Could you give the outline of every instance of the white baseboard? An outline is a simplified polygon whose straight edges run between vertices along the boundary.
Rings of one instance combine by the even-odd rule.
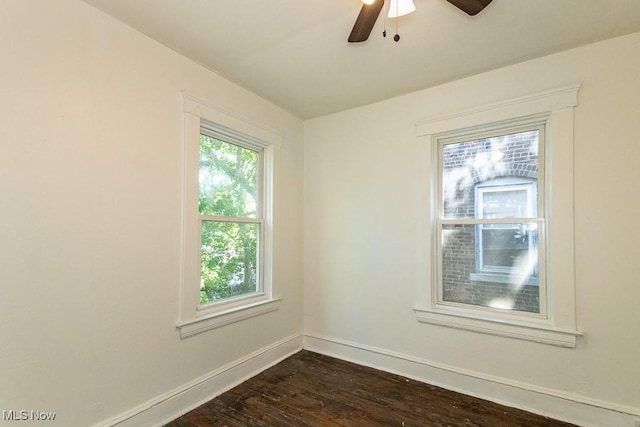
[[[123,427],[161,426],[254,376],[302,349],[302,337],[298,334],[281,340],[189,382],[124,413],[93,426],[110,427],[114,426]]]
[[[451,366],[383,349],[316,335],[304,335],[303,340],[303,348],[308,350],[400,375],[433,385],[545,416],[587,427],[615,426],[620,427],[635,427],[634,421],[640,417],[640,408],[624,406],[585,397],[580,395],[544,388],[507,379],[461,369]]]
[[[302,349],[316,352],[407,377],[423,382],[509,406],[587,427],[613,426],[620,427],[635,427],[634,421],[640,418],[640,409],[592,399],[583,396],[535,386],[507,379],[461,369],[451,366],[383,349],[317,335],[295,335],[283,339],[159,396],[126,412],[95,425],[94,427],[122,427],[161,426],[263,371]]]

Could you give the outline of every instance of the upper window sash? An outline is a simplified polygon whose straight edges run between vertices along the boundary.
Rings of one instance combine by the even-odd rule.
[[[256,176],[257,180],[256,185],[257,190],[255,196],[256,203],[255,218],[264,218],[264,205],[263,201],[264,197],[265,169],[265,158],[264,153],[266,144],[250,136],[241,134],[216,124],[201,120],[201,135],[248,150],[252,151],[256,153]],[[216,216],[222,218],[226,216],[213,214],[208,216],[212,217]],[[208,215],[201,212],[202,217]],[[244,215],[250,218],[251,215]]]
[[[486,139],[531,131],[537,132],[538,169],[538,175],[535,180],[537,188],[541,189],[536,195],[536,215],[541,218],[545,216],[544,200],[545,176],[545,143],[546,139],[545,132],[549,115],[544,113],[529,116],[516,118],[463,129],[455,129],[432,136],[433,142],[433,148],[432,157],[436,159],[434,171],[431,178],[437,191],[436,212],[440,220],[467,218],[476,219],[476,211],[465,216],[446,214],[445,209],[445,185],[443,173],[445,167],[443,163],[445,147],[451,144],[459,144],[481,139]],[[506,177],[496,177],[506,184],[510,181],[513,183],[525,181],[526,177]],[[480,188],[493,185],[494,179],[477,182],[477,188]]]

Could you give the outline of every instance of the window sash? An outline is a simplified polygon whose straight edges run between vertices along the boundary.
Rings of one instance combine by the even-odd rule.
[[[544,179],[545,175],[544,160],[545,134],[546,120],[537,120],[516,125],[497,126],[483,130],[476,130],[442,135],[437,137],[433,146],[436,164],[436,175],[434,181],[436,192],[436,197],[434,201],[434,210],[437,216],[434,222],[435,259],[436,263],[434,267],[435,277],[437,284],[435,288],[435,305],[459,307],[480,312],[492,312],[499,316],[502,312],[509,317],[517,318],[522,317],[546,318],[548,313],[547,300],[547,291],[545,277],[545,251],[546,245],[545,226]],[[537,247],[538,265],[537,269],[539,298],[539,313],[533,313],[522,311],[497,309],[489,307],[449,301],[444,300],[443,257],[443,226],[450,225],[481,225],[520,224],[535,223],[538,228],[538,243]],[[446,218],[444,210],[444,145],[474,141],[480,139],[520,133],[528,131],[538,131],[538,175],[535,186],[540,190],[527,195],[536,199],[538,216],[532,216],[512,218]],[[476,190],[486,191],[490,186],[479,186]],[[495,269],[491,272],[502,273],[499,269]]]
[[[445,300],[444,293],[443,256],[443,228],[446,226],[486,224],[492,224],[491,220],[437,220],[435,226],[435,244],[436,248],[434,272],[437,285],[435,288],[435,308],[440,307],[456,307],[475,312],[480,312],[493,313],[494,316],[503,316],[514,319],[521,318],[529,318],[544,319],[548,317],[546,278],[546,254],[544,249],[546,246],[546,222],[544,218],[510,218],[509,223],[535,223],[538,228],[538,243],[537,247],[538,265],[537,274],[539,298],[539,312],[535,313],[523,311],[499,309],[485,306]]]
[[[200,135],[202,135],[219,140],[221,142],[233,145],[256,152],[257,156],[256,163],[257,169],[256,173],[257,179],[256,188],[257,186],[256,203],[256,219],[263,220],[265,215],[265,206],[264,202],[265,188],[265,158],[264,147],[260,145],[257,140],[254,141],[251,137],[242,135],[229,129],[225,132],[214,129],[212,124],[201,121]],[[218,215],[207,215],[199,214],[203,217],[215,217],[222,218],[228,216]],[[227,128],[220,127],[222,130]]]
[[[443,173],[444,169],[443,156],[444,146],[450,144],[454,144],[488,138],[531,131],[538,131],[538,174],[536,187],[541,190],[536,192],[537,208],[538,216],[544,216],[545,208],[545,201],[544,197],[545,181],[545,131],[547,124],[546,120],[536,119],[527,123],[514,125],[498,125],[481,130],[474,130],[458,131],[449,133],[436,137],[433,145],[434,153],[436,175],[433,179],[436,188],[435,211],[438,219],[443,220],[447,219],[460,220],[464,218],[446,218],[444,210],[445,205],[444,200]]]
[[[256,291],[219,299],[203,304],[199,303],[196,308],[199,312],[214,307],[264,295],[265,290],[264,279],[264,243],[265,239],[264,214],[264,170],[264,148],[250,137],[237,133],[231,129],[201,121],[200,134],[216,139],[222,142],[253,151],[257,153],[256,165],[257,169],[256,173],[257,177],[256,211],[255,216],[240,216],[210,215],[200,214],[199,229],[199,266],[202,262],[202,232],[204,222],[210,222],[248,224],[257,224],[256,270]]]
[[[263,278],[264,264],[264,221],[259,219],[242,217],[223,217],[201,216],[200,225],[200,237],[202,233],[203,224],[208,222],[223,223],[246,224],[253,224],[257,226],[256,259],[256,276],[255,291],[219,299],[203,304],[199,304],[196,308],[198,311],[210,309],[212,307],[253,298],[257,296],[261,296],[265,294],[265,287]],[[202,255],[202,242],[200,242],[200,255]]]

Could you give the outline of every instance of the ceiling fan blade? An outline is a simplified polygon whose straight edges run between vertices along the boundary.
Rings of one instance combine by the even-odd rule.
[[[492,0],[446,0],[450,3],[457,7],[471,16],[475,15],[484,9]]]
[[[363,5],[348,39],[348,43],[354,43],[366,41],[368,38],[382,9],[385,0],[375,0],[371,5],[363,4]]]

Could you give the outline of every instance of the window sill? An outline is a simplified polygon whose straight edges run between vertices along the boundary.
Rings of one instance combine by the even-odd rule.
[[[196,335],[203,332],[224,326],[264,314],[274,311],[279,309],[282,299],[273,299],[262,301],[248,305],[233,308],[223,311],[207,315],[197,318],[178,322],[176,326],[179,330],[181,339]]]
[[[469,279],[472,281],[477,282],[500,283],[514,285],[519,285],[521,284],[516,282],[510,275],[501,273],[495,273],[479,272],[477,273],[471,273]],[[539,286],[537,278],[529,277],[523,285],[528,286]]]
[[[579,331],[570,330],[539,324],[505,320],[501,320],[478,317],[468,313],[443,312],[437,309],[414,308],[416,318],[419,322],[472,331],[486,334],[511,338],[568,348],[575,348],[577,338],[582,335]]]

